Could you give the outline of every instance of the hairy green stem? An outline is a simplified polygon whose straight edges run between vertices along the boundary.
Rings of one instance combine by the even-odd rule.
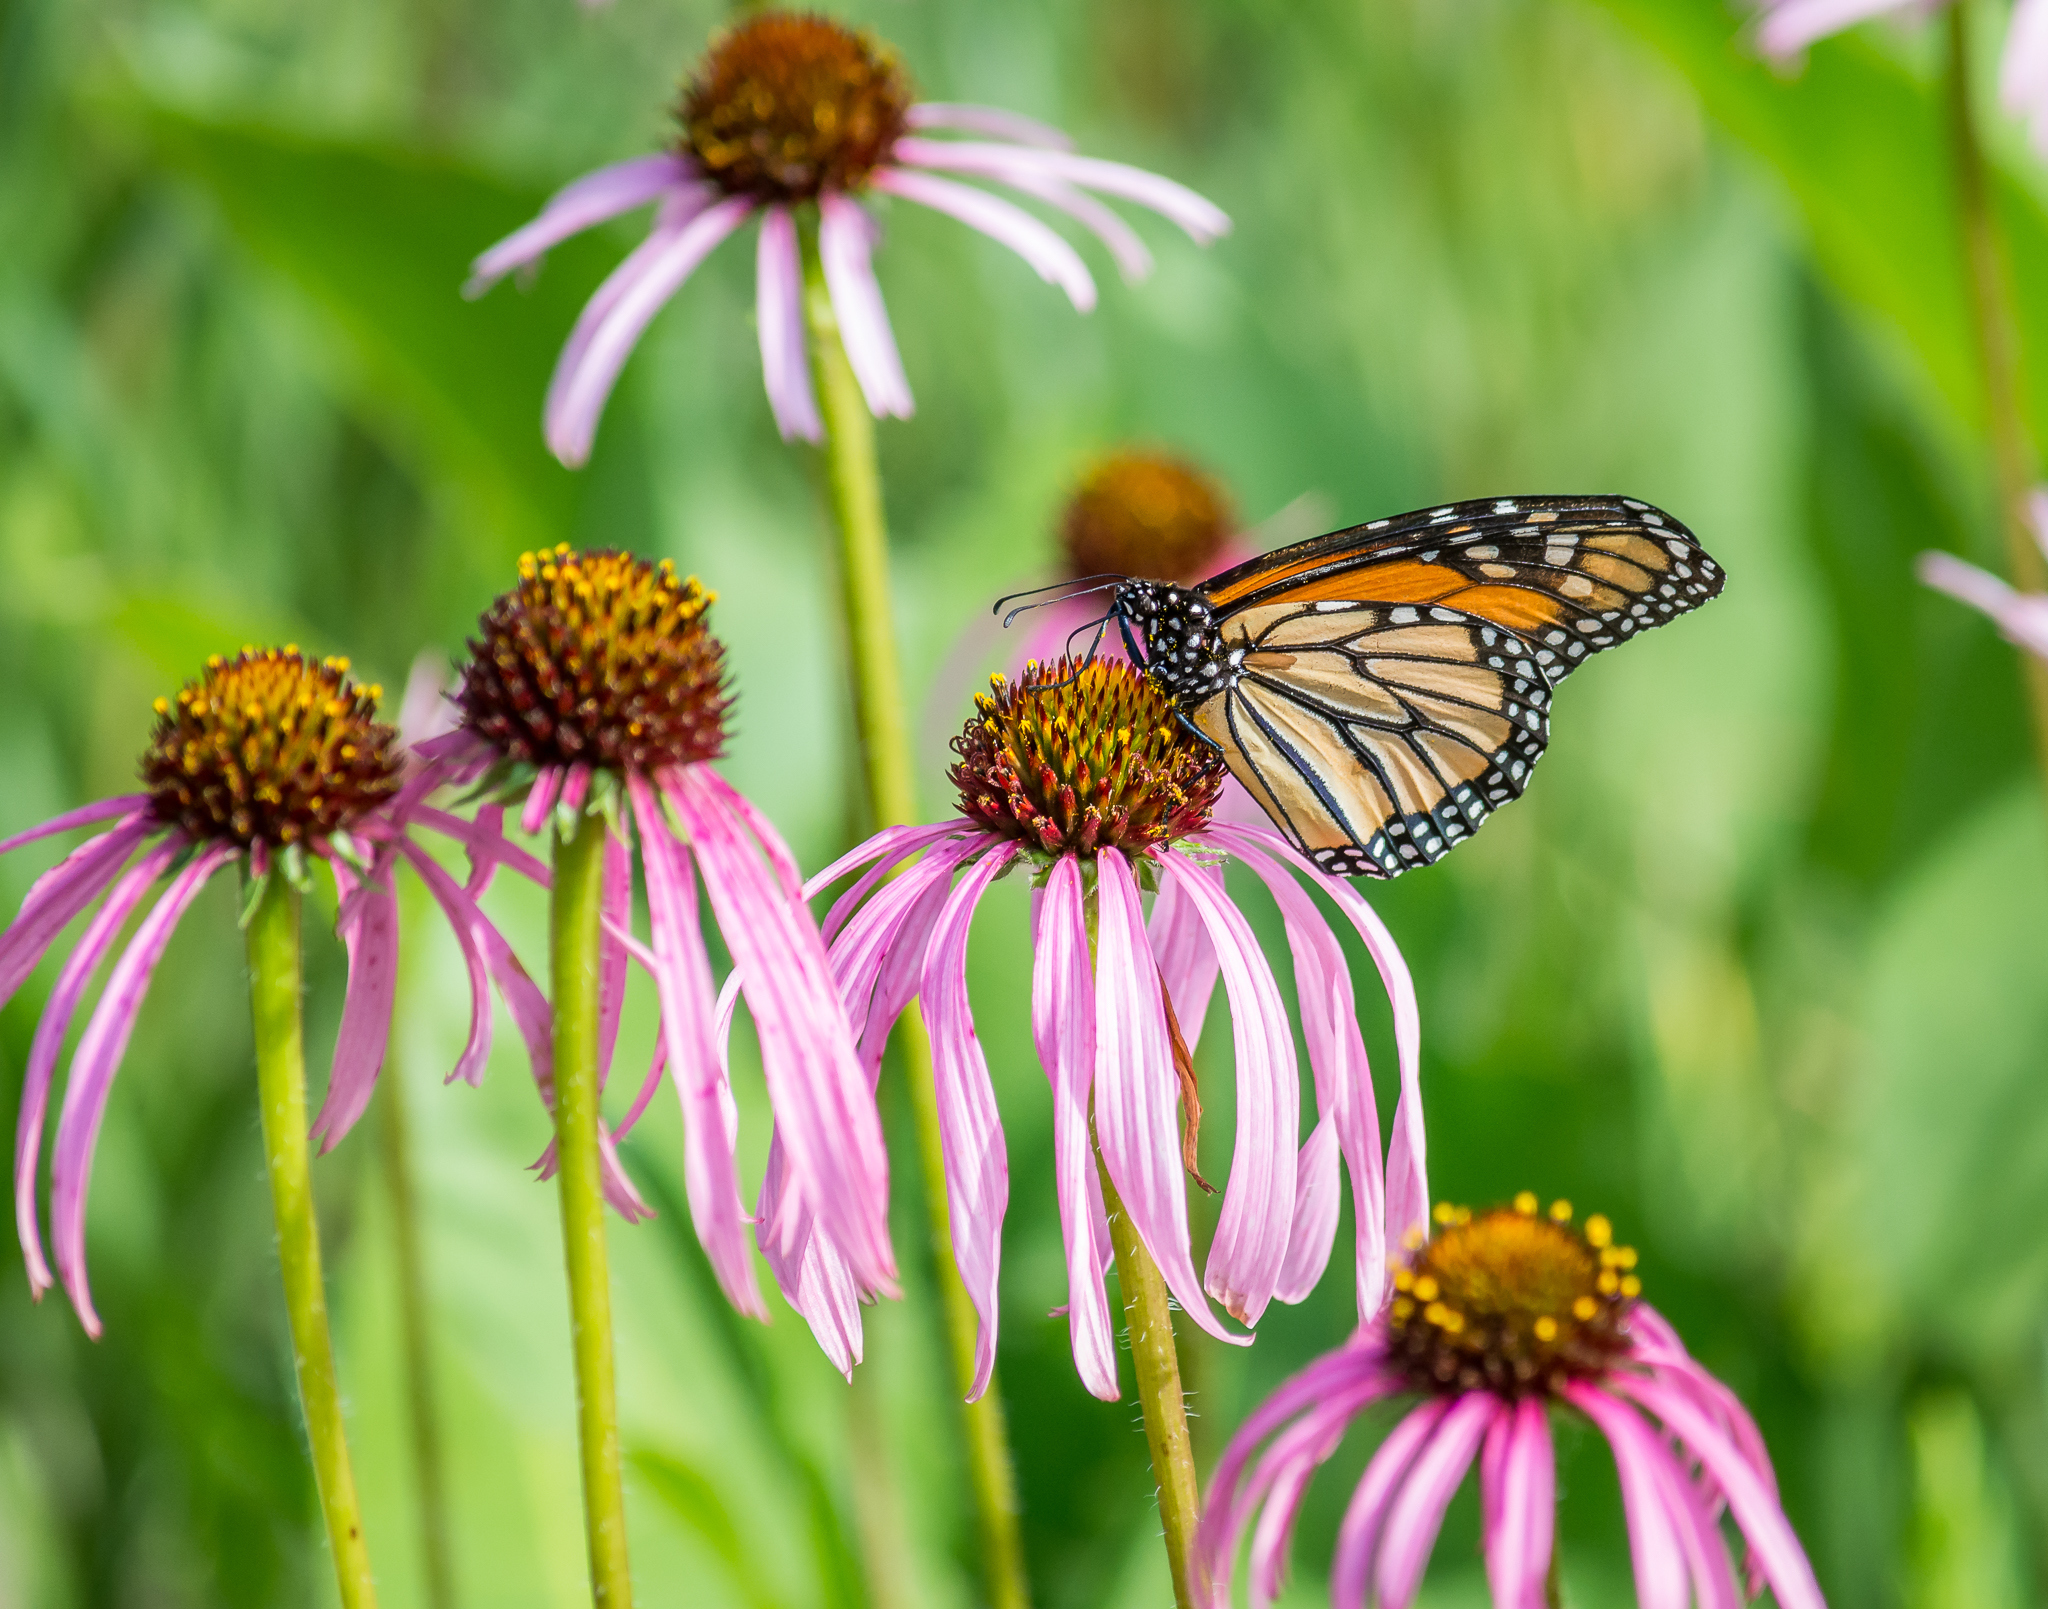
[[[347,1444],[325,1296],[310,1166],[302,1018],[299,897],[282,875],[270,875],[247,924],[246,936],[262,1127],[297,1380],[319,1496],[344,1609],[374,1609],[376,1595]]]
[[[429,1311],[416,1193],[411,1167],[409,1125],[403,1080],[394,1058],[388,1058],[378,1088],[378,1147],[393,1220],[403,1358],[409,1411],[417,1509],[428,1609],[453,1609],[455,1597],[440,1423],[433,1377]]]
[[[2034,532],[2028,506],[2036,475],[2036,460],[2020,397],[2020,364],[2016,326],[1992,203],[1990,176],[1976,119],[1970,80],[1969,8],[1959,1],[1949,6],[1948,109],[1966,287],[1984,386],[1985,421],[1992,449],[2001,519],[2013,585],[2023,592],[2048,592],[2048,564]],[[2048,776],[2048,663],[2024,652],[2019,656],[2027,685],[2037,752],[2044,776]]]
[[[875,828],[911,822],[916,808],[909,735],[889,591],[887,536],[873,421],[842,344],[813,232],[804,235],[805,307],[825,440],[824,461],[831,510],[839,539],[838,556],[866,800]],[[915,1006],[906,1011],[895,1036],[903,1062],[955,1382],[963,1396],[972,1387],[978,1317],[957,1275],[946,1203],[943,1151],[928,1039]],[[981,1399],[964,1405],[962,1427],[970,1483],[979,1523],[985,1584],[992,1609],[1026,1609],[1029,1603],[1013,1465],[998,1385],[993,1378]]]
[[[591,1581],[596,1609],[629,1609],[632,1599],[617,1413],[605,1218],[598,1138],[599,963],[605,818],[596,812],[583,817],[573,837],[556,836],[551,907],[554,1114]]]
[[[1096,1160],[1115,1261],[1144,1427],[1156,1481],[1163,1537],[1177,1609],[1192,1609],[1191,1548],[1200,1514],[1197,1478],[1172,1319],[1171,1296],[1160,1270],[1127,1215],[1097,1143]],[[1083,910],[1092,969],[1097,947],[1098,909],[1096,892],[1089,887]]]

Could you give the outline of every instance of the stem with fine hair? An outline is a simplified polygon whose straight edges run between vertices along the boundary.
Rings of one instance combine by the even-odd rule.
[[[915,790],[889,586],[889,555],[873,420],[844,349],[813,232],[806,229],[803,241],[806,315],[822,422],[829,500],[839,540],[839,564],[865,791],[874,829],[914,820]],[[915,1005],[904,1012],[895,1036],[904,1067],[943,1312],[956,1382],[963,1397],[973,1384],[978,1317],[956,1271],[944,1184],[944,1156],[928,1038]],[[962,1408],[966,1457],[979,1524],[986,1587],[992,1609],[1028,1609],[1029,1589],[1024,1566],[1013,1464],[998,1384],[993,1375],[983,1396]]]
[[[1949,47],[1947,98],[1967,296],[1984,386],[1985,421],[1992,449],[2001,519],[2013,585],[2025,593],[2048,593],[2048,564],[2032,526],[2028,507],[2037,464],[2020,397],[2017,331],[1992,203],[1991,182],[1971,92],[1968,6],[1958,2],[1948,7]],[[2048,777],[2048,664],[2032,654],[2021,653],[2038,756],[2044,775]]]
[[[430,1609],[453,1609],[455,1599],[440,1426],[433,1378],[429,1312],[416,1194],[411,1167],[408,1118],[402,1077],[395,1062],[389,1058],[377,1091],[380,1116],[377,1133],[380,1159],[393,1220],[401,1331],[427,1603]]]
[[[593,811],[582,818],[573,836],[556,835],[551,903],[550,961],[554,1026],[553,1055],[554,1111],[591,1582],[596,1609],[630,1609],[632,1602],[616,1396],[605,1218],[599,1145],[599,975],[602,875],[607,825],[603,815]]]
[[[318,1491],[344,1609],[374,1609],[376,1595],[348,1449],[326,1302],[310,1166],[301,1004],[300,901],[283,875],[270,874],[245,927],[262,1128],[298,1387]]]
[[[1194,1609],[1190,1551],[1200,1514],[1196,1471],[1172,1319],[1171,1295],[1161,1272],[1125,1212],[1098,1142],[1095,1147],[1096,1162],[1111,1238],[1146,1437],[1157,1484],[1157,1496],[1176,1609]],[[1084,899],[1085,923],[1092,971],[1097,947],[1098,911],[1096,892],[1090,887]]]

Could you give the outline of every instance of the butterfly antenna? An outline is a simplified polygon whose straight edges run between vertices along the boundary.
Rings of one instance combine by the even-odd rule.
[[[999,598],[992,606],[992,614],[1001,613],[1007,605],[1020,598],[1036,598],[1045,593],[1059,591],[1066,588],[1077,588],[1071,592],[1064,592],[1061,598],[1043,600],[1043,605],[1063,601],[1067,598],[1080,596],[1126,580],[1123,576],[1105,573],[1053,583],[1043,587],[1012,593]],[[1042,604],[1028,604],[1010,611],[1003,622],[1006,629],[1017,615],[1026,609],[1038,607]]]
[[[1028,690],[1035,692],[1047,692],[1073,685],[1096,656],[1111,616],[1107,614],[1095,620],[1086,622],[1071,631],[1063,649],[1063,657],[1072,657],[1071,650],[1074,639],[1093,626],[1096,634],[1087,651],[1071,675],[1057,682],[1039,684]]]

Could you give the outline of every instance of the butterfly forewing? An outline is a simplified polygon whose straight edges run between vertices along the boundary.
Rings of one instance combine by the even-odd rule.
[[[1550,689],[1531,645],[1514,632],[1446,606],[1267,603],[1233,612],[1223,624],[1226,647],[1245,650],[1237,680],[1192,710],[1194,724],[1220,746],[1234,775],[1280,828],[1323,869],[1341,875],[1387,876],[1441,858],[1499,805],[1519,795],[1547,740]]]
[[[1199,589],[1223,622],[1263,606],[1333,602],[1442,607],[1489,622],[1524,639],[1534,663],[1554,685],[1587,656],[1699,606],[1719,593],[1724,573],[1679,521],[1642,501],[1605,496],[1495,498],[1448,505],[1367,523],[1267,553],[1208,580]]]

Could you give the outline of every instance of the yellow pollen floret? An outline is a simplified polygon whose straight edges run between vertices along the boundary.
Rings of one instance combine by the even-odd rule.
[[[1533,1216],[1538,1212],[1539,1202],[1537,1196],[1532,1192],[1526,1190],[1518,1193],[1514,1198],[1513,1205],[1516,1212],[1525,1216]]]
[[[1610,1221],[1603,1214],[1594,1214],[1586,1221],[1584,1232],[1589,1243],[1597,1248],[1604,1248],[1610,1245],[1613,1233]]]
[[[1426,1303],[1434,1302],[1440,1293],[1440,1287],[1436,1279],[1428,1275],[1424,1275],[1414,1280],[1414,1293],[1418,1299]]]
[[[1573,1215],[1573,1207],[1569,1200],[1561,1198],[1552,1202],[1549,1212],[1550,1219],[1561,1224],[1570,1221]]]
[[[1632,1299],[1640,1296],[1642,1288],[1641,1280],[1634,1275],[1624,1276],[1620,1282],[1620,1291],[1623,1296]]]
[[[1599,1303],[1591,1296],[1581,1296],[1575,1300],[1572,1310],[1574,1317],[1583,1322],[1588,1322],[1598,1313]]]
[[[1555,1340],[1560,1332],[1556,1319],[1548,1315],[1544,1315],[1537,1318],[1532,1326],[1533,1332],[1538,1340],[1547,1344]]]

